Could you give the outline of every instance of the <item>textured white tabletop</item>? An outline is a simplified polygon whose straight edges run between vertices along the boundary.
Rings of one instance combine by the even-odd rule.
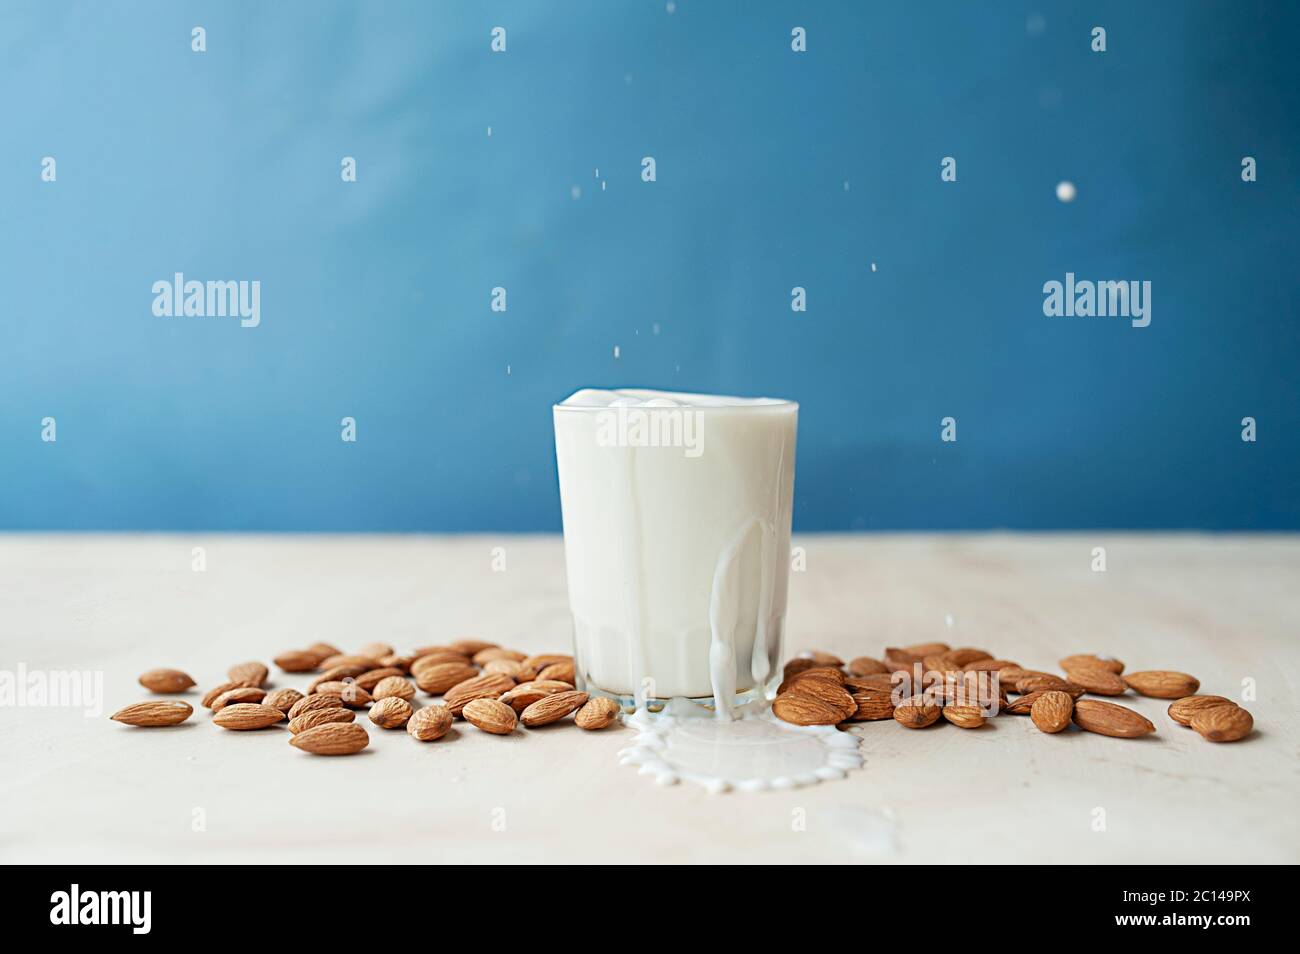
[[[181,728],[141,731],[109,721],[108,713],[147,696],[134,679],[149,667],[180,667],[206,687],[222,680],[228,665],[323,639],[348,649],[376,639],[404,648],[474,635],[526,651],[569,650],[561,541],[555,537],[0,536],[0,671],[102,670],[104,713],[90,718],[77,709],[24,706],[1,709],[0,860],[8,862],[723,862],[1300,862],[1297,664],[1300,651],[1300,539],[1285,536],[1237,537],[1079,534],[1066,536],[832,536],[796,538],[806,550],[806,570],[792,575],[787,648],[878,656],[884,646],[939,639],[1049,670],[1068,652],[1107,652],[1136,669],[1176,668],[1200,677],[1203,691],[1237,698],[1252,685],[1256,735],[1236,744],[1214,745],[1169,720],[1159,699],[1126,698],[1158,726],[1154,736],[1122,741],[1075,731],[1044,736],[1026,718],[1003,716],[972,732],[945,725],[910,732],[890,721],[860,727],[866,766],[843,781],[782,793],[711,795],[686,785],[663,789],[616,762],[628,729],[586,733],[569,724],[499,739],[464,725],[432,745],[371,727],[371,748],[358,757],[327,760],[293,750],[284,727],[243,734],[218,729],[190,692],[196,715]],[[273,684],[300,686],[307,678],[272,671]],[[1106,547],[1106,573],[1090,569],[1097,546]],[[204,547],[206,571],[193,571],[193,547]]]

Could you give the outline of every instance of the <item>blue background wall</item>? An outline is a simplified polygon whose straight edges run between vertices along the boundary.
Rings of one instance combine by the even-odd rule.
[[[1300,73],[1298,5],[1258,3],[827,3],[581,2],[530,3],[376,2],[46,3],[0,7],[0,268],[0,528],[414,530],[559,529],[549,404],[579,386],[623,384],[792,397],[802,402],[795,516],[797,528],[1300,527],[1300,277]],[[194,279],[260,279],[263,323],[153,317],[151,284],[179,270]],[[1044,317],[1042,284],[1072,271],[1087,278],[1152,281],[1153,323]],[[1078,200],[1064,205],[1053,193],[1062,178],[1078,183]],[[957,418],[958,443],[941,444],[939,420]],[[1242,156],[1258,158],[1259,182],[1240,181]],[[941,157],[958,158],[958,182],[940,182]],[[359,182],[340,181],[342,156],[357,157]],[[507,28],[508,52],[491,54],[489,30]],[[1108,29],[1108,52],[1089,51],[1092,26]],[[1242,443],[1239,421],[1258,418],[1259,442]],[[791,313],[793,285],[808,288],[808,312]],[[340,441],[340,418],[357,418],[357,443]],[[488,309],[495,285],[508,288],[508,312]],[[792,26],[807,28],[808,52],[790,51]],[[39,181],[44,155],[57,158],[57,183]],[[207,28],[207,53],[190,52],[194,25]],[[658,182],[640,181],[644,155],[657,158]],[[39,439],[44,416],[57,418],[57,444]]]

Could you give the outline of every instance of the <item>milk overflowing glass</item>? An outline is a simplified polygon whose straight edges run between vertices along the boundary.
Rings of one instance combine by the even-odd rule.
[[[574,621],[576,670],[580,689],[617,698],[624,704],[655,709],[677,697],[712,706],[725,717],[735,706],[763,697],[779,680],[788,581],[797,406],[794,402],[635,390],[581,390],[553,408],[570,603]]]

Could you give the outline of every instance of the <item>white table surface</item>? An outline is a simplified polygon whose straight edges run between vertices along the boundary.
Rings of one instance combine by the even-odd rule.
[[[981,647],[1039,669],[1072,652],[1109,652],[1136,669],[1170,668],[1197,674],[1205,691],[1239,698],[1244,680],[1254,681],[1256,735],[1238,744],[1214,745],[1169,720],[1159,699],[1125,698],[1157,724],[1157,735],[1121,741],[1075,731],[1044,736],[1024,717],[1001,716],[976,732],[946,725],[911,732],[889,721],[861,727],[866,766],[847,779],[789,792],[712,795],[685,785],[664,789],[615,761],[628,729],[586,733],[570,725],[498,739],[461,723],[452,737],[430,745],[372,727],[368,752],[342,760],[312,757],[289,747],[285,728],[238,734],[216,728],[192,691],[196,714],[183,728],[141,731],[109,721],[111,711],[148,695],[134,681],[142,670],[164,666],[185,669],[205,688],[223,679],[227,665],[323,639],[347,649],[378,639],[404,648],[475,635],[526,651],[569,650],[561,542],[549,536],[0,536],[0,670],[103,670],[104,713],[91,719],[71,708],[0,708],[0,860],[8,862],[764,862],[1300,862],[1296,701],[1300,627],[1300,539],[1293,536],[1114,535],[803,536],[808,568],[792,575],[787,648],[879,655],[883,647],[934,639]],[[1108,572],[1090,570],[1095,546],[1106,547]],[[206,573],[191,570],[194,546],[206,548]],[[506,571],[492,571],[493,547],[504,547]],[[275,686],[307,682],[272,670]]]

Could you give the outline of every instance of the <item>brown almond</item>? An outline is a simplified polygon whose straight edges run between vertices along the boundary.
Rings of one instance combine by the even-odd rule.
[[[385,729],[396,729],[405,725],[413,712],[412,706],[405,699],[395,696],[378,700],[371,708],[369,712],[369,718],[375,724]]]
[[[572,687],[568,684],[556,681],[544,682],[546,683],[532,682],[522,683],[509,690],[499,697],[501,702],[510,705],[518,713],[522,712],[527,706],[540,699],[558,692],[571,691]]]
[[[1030,708],[1031,719],[1039,730],[1048,734],[1058,733],[1068,726],[1072,718],[1075,701],[1068,693],[1057,690],[1049,690],[1038,693]]]
[[[382,680],[394,676],[401,677],[405,674],[401,670],[394,667],[381,667],[364,672],[355,678],[355,683],[362,688],[372,693],[376,685]]]
[[[236,703],[225,706],[214,713],[213,722],[223,728],[236,731],[256,730],[268,727],[284,720],[286,715],[276,707],[253,703]]]
[[[364,727],[354,723],[336,723],[320,725],[303,731],[290,737],[290,744],[309,753],[320,755],[350,755],[361,751],[368,745],[369,737]]]
[[[795,725],[834,725],[843,720],[842,710],[816,697],[797,690],[792,690],[778,694],[772,704],[772,711],[778,718]]]
[[[852,693],[864,689],[892,691],[893,685],[893,675],[889,673],[879,673],[860,676],[848,676],[844,682],[844,687]]]
[[[271,692],[265,695],[261,701],[265,704],[274,706],[287,714],[294,705],[306,696],[296,689],[286,687]]]
[[[411,702],[415,695],[415,687],[402,675],[391,675],[381,680],[373,687],[372,698],[376,700],[392,697],[397,697]]]
[[[577,712],[575,716],[575,723],[584,730],[597,730],[605,728],[617,721],[621,711],[619,704],[609,697],[592,697]]]
[[[902,651],[918,658],[922,658],[926,656],[939,655],[951,651],[950,645],[943,642],[924,642],[905,647]]]
[[[860,656],[852,659],[845,665],[849,674],[855,676],[861,676],[877,674],[889,674],[889,669],[881,661],[870,657]]]
[[[409,672],[416,657],[409,655],[390,654],[384,657],[379,660],[383,667],[389,667],[397,669],[404,674]]]
[[[815,651],[806,651],[799,654],[800,658],[812,659],[816,666],[838,668],[843,667],[844,663],[842,659],[834,654],[827,652],[813,650]]]
[[[940,717],[942,709],[938,706],[930,704],[920,697],[913,697],[906,700],[894,709],[893,716],[896,722],[908,728],[923,728],[934,724]]]
[[[316,693],[302,698],[291,707],[287,714],[290,720],[308,712],[324,709],[343,707],[342,696],[337,693]]]
[[[152,692],[161,694],[182,692],[196,684],[189,675],[180,670],[163,668],[150,670],[142,674],[139,678],[139,683]]]
[[[204,707],[211,709],[216,699],[229,690],[237,688],[244,688],[241,684],[233,681],[228,681],[220,684],[205,692],[201,702]]]
[[[449,648],[471,658],[476,654],[486,649],[496,648],[498,644],[485,641],[469,639],[454,640],[449,644]]]
[[[1094,666],[1087,667],[1077,666],[1066,670],[1068,680],[1082,687],[1089,693],[1111,696],[1124,695],[1129,689],[1123,678],[1110,670]]]
[[[449,650],[437,650],[423,654],[415,653],[415,660],[411,663],[409,671],[412,676],[417,676],[423,671],[431,666],[447,664],[455,664],[463,666],[470,666],[469,658],[460,653]]]
[[[278,668],[285,672],[295,673],[312,671],[317,668],[322,657],[317,654],[307,650],[288,650],[274,657],[273,662]]]
[[[585,705],[589,698],[587,693],[573,690],[550,695],[533,703],[523,710],[519,720],[526,726],[532,728],[553,723],[561,719]]]
[[[828,679],[797,677],[792,691],[812,696],[835,708],[839,714],[838,722],[850,719],[856,711],[857,705],[852,695],[844,689],[842,684]]]
[[[1139,713],[1126,707],[1098,700],[1080,699],[1075,702],[1073,720],[1081,729],[1103,735],[1121,738],[1136,738],[1156,731],[1154,725]]]
[[[313,654],[317,657],[318,663],[331,656],[342,654],[340,649],[329,643],[318,641],[307,647],[306,651]]]
[[[977,728],[984,725],[986,720],[984,713],[978,706],[970,705],[950,705],[943,706],[942,713],[945,720],[952,724],[965,729]]]
[[[500,647],[490,647],[472,655],[471,660],[475,665],[483,667],[489,662],[497,660],[503,660],[515,662],[522,662],[527,658],[526,654]]]
[[[166,701],[147,701],[126,706],[112,715],[110,719],[129,725],[143,727],[157,727],[177,725],[187,720],[193,712],[192,706],[187,702],[172,700]]]
[[[1015,690],[1023,695],[1030,692],[1053,690],[1066,692],[1076,698],[1084,693],[1083,687],[1055,675],[1046,673],[1039,673],[1020,678],[1015,682]]]
[[[420,668],[413,667],[417,685],[421,691],[434,695],[442,695],[455,686],[478,675],[477,670],[467,663],[439,663]]]
[[[945,655],[959,668],[975,661],[994,658],[991,653],[983,649],[968,647],[964,647],[948,651]]]
[[[1190,725],[1207,740],[1213,742],[1230,742],[1239,740],[1249,735],[1253,729],[1253,718],[1247,710],[1234,705],[1202,708],[1192,714]]]
[[[264,685],[269,674],[269,670],[263,663],[253,661],[234,665],[228,671],[228,679],[252,687],[260,687]]]
[[[855,704],[855,710],[848,721],[858,722],[863,721],[878,721],[892,718],[894,708],[891,691],[887,689],[854,689],[851,694]]]
[[[1122,674],[1125,663],[1112,657],[1092,654],[1075,654],[1064,658],[1059,661],[1061,669],[1067,671],[1072,668],[1089,667],[1097,667],[1105,669],[1117,675]]]
[[[1019,668],[1017,663],[1007,660],[987,658],[983,659],[978,659],[965,664],[962,668],[967,671],[978,672],[987,672],[1002,671],[1009,668]]]
[[[465,704],[477,698],[497,698],[516,685],[514,681],[505,675],[488,673],[462,681],[444,693],[443,701],[453,715],[459,716]]]
[[[925,656],[917,655],[907,650],[890,647],[885,649],[883,659],[884,664],[893,672],[903,670],[909,671],[917,664],[921,663]],[[920,648],[930,648],[945,644],[922,644]],[[947,650],[938,650],[942,652]]]
[[[1237,705],[1234,701],[1225,697],[1214,695],[1192,695],[1178,700],[1170,704],[1167,710],[1169,717],[1183,726],[1191,726],[1191,717],[1196,711],[1225,705],[1230,706]]]
[[[355,711],[339,707],[312,710],[302,714],[290,721],[288,727],[291,733],[296,734],[323,724],[351,722],[355,721]]]
[[[215,713],[232,704],[254,704],[263,703],[266,693],[264,689],[242,686],[223,693],[214,700],[210,707]]]
[[[803,659],[797,657],[786,662],[783,668],[783,678],[787,680],[803,671],[816,667],[816,663],[811,659]]]
[[[495,699],[480,698],[472,700],[465,705],[461,714],[464,719],[489,734],[508,735],[514,731],[517,720],[515,711],[509,706]]]
[[[360,647],[357,651],[357,655],[370,658],[375,660],[379,660],[386,656],[392,655],[395,651],[394,647],[389,644],[381,642],[371,642]]]
[[[1138,693],[1150,697],[1169,699],[1178,699],[1195,694],[1199,688],[1199,680],[1189,674],[1173,671],[1145,671],[1127,674],[1123,680]]]
[[[449,710],[444,705],[433,705],[416,710],[407,722],[407,731],[413,738],[423,742],[433,741],[444,736],[452,726],[453,718]]]
[[[362,672],[378,667],[378,659],[356,653],[340,653],[321,659],[320,667],[327,670],[338,667],[359,668]]]
[[[484,664],[483,673],[497,673],[506,675],[517,681],[531,681],[537,677],[536,671],[528,668],[521,662],[504,659],[493,659]]]
[[[1002,707],[1003,712],[1013,715],[1031,715],[1032,706],[1046,691],[1061,691],[1059,690],[1039,690],[1032,692],[1026,693]]]
[[[539,671],[547,666],[563,662],[574,663],[573,657],[565,654],[548,653],[546,654],[537,654],[529,656],[523,660],[524,667]]]
[[[353,708],[362,708],[372,702],[372,697],[368,692],[352,682],[337,681],[322,683],[317,688],[317,693],[324,693],[337,694],[341,699],[344,705]]]
[[[351,664],[329,667],[312,680],[308,687],[308,695],[317,692],[320,687],[328,683],[340,682],[345,680],[354,679],[369,670],[370,667],[360,664]]]
[[[566,682],[572,685],[576,682],[575,668],[574,663],[570,662],[554,663],[543,668],[537,672],[537,678],[541,680],[550,680]]]

